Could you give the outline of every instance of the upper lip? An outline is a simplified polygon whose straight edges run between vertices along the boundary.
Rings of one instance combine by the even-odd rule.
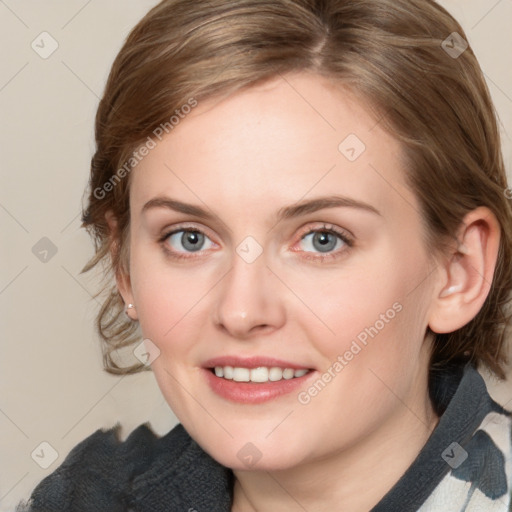
[[[226,366],[247,368],[270,367],[268,368],[275,367],[295,369],[312,369],[308,366],[307,366],[266,356],[255,356],[244,358],[237,356],[223,356],[210,359],[204,362],[204,367],[207,368],[222,367]]]

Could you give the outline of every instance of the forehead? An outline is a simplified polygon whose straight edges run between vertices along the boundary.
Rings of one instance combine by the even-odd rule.
[[[145,202],[156,196],[168,195],[197,204],[202,201],[215,212],[222,210],[235,216],[253,206],[260,205],[281,207],[308,197],[335,193],[370,202],[383,213],[401,205],[409,208],[416,201],[406,185],[399,143],[379,126],[379,122],[350,92],[316,75],[298,74],[275,79],[262,85],[241,91],[223,100],[209,100],[202,102],[179,122],[133,170],[131,189],[131,206],[140,210]]]

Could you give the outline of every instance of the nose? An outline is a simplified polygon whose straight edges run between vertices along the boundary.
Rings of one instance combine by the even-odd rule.
[[[273,273],[267,266],[264,254],[251,263],[247,263],[235,252],[232,267],[218,285],[218,292],[216,304],[213,310],[213,321],[218,328],[239,339],[247,339],[265,332],[271,332],[283,326],[286,319],[284,301],[283,286]]]

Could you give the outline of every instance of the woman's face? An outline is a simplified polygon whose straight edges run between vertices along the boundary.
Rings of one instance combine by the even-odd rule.
[[[200,103],[133,169],[130,197],[131,218],[129,302],[134,302],[143,333],[161,352],[151,365],[166,400],[191,436],[220,463],[235,469],[273,469],[288,468],[363,445],[371,446],[405,432],[423,432],[430,405],[427,396],[428,345],[425,338],[437,276],[425,245],[418,201],[407,187],[399,144],[346,92],[317,76],[300,72],[238,93],[225,100]],[[267,382],[242,382],[250,378]]]

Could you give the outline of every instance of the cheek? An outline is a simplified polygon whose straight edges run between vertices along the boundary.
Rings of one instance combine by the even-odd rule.
[[[357,265],[341,269],[339,273],[317,273],[315,280],[295,279],[294,288],[298,297],[304,297],[307,308],[302,307],[302,314],[296,316],[324,354],[332,362],[340,355],[346,354],[348,360],[357,359],[368,364],[372,359],[376,362],[402,361],[417,354],[423,342],[427,320],[429,290],[426,278],[430,269],[421,251],[404,253],[399,246],[392,250],[383,248],[378,257],[374,254],[370,261],[364,262],[359,261]]]
[[[195,326],[202,324],[195,321],[202,310],[204,299],[213,285],[211,278],[205,270],[200,268],[187,268],[186,272],[175,265],[171,265],[163,256],[149,253],[142,250],[135,250],[132,254],[131,268],[132,288],[138,316],[143,336],[152,340],[163,351],[179,349],[181,339],[183,344]]]

